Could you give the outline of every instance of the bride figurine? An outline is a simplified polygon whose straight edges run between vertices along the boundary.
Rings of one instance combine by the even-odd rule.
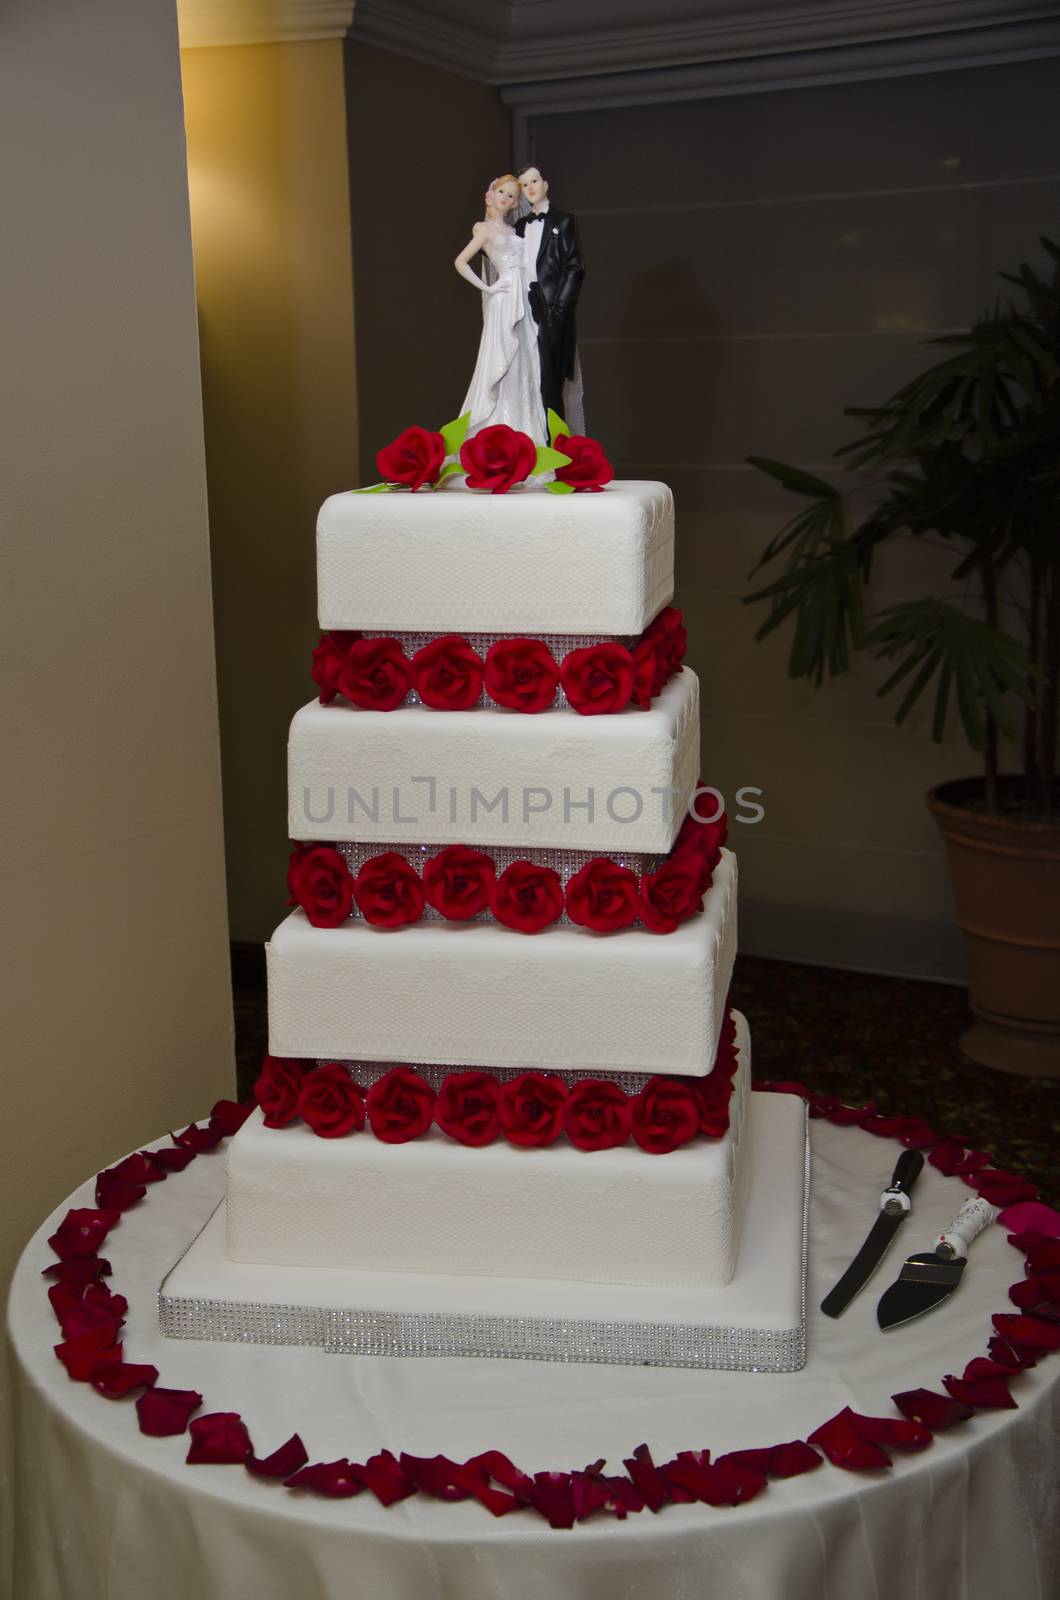
[[[530,436],[536,444],[547,444],[547,428],[542,400],[537,330],[530,311],[526,245],[511,224],[517,212],[521,188],[515,175],[507,174],[494,180],[485,194],[485,219],[474,224],[471,239],[454,261],[456,271],[483,294],[483,327],[474,374],[459,414],[471,413],[469,436],[489,426],[503,423]],[[477,277],[469,261],[480,252],[487,258],[490,281]]]

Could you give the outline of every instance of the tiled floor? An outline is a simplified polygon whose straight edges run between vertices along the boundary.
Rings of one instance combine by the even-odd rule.
[[[1060,1147],[1060,1081],[1011,1078],[971,1064],[962,1057],[956,1043],[969,1020],[965,991],[947,985],[881,977],[746,957],[739,958],[733,992],[735,1005],[747,1014],[752,1029],[754,1074],[758,1078],[795,1078],[857,1105],[872,1098],[883,1111],[915,1111],[941,1132],[962,1137],[973,1147],[988,1151],[999,1165],[1036,1181],[1044,1199],[1060,1205],[1057,1152]],[[240,1091],[248,1094],[266,1047],[265,999],[259,980],[251,976],[237,986],[235,998]]]

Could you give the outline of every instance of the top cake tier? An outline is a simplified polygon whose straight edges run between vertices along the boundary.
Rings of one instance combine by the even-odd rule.
[[[343,493],[330,497],[320,510],[317,529],[319,623],[323,629],[374,631],[404,630],[638,635],[673,595],[674,518],[671,492],[662,482],[614,482],[600,493],[551,494],[543,487],[528,487],[500,496],[447,487],[433,492]]]

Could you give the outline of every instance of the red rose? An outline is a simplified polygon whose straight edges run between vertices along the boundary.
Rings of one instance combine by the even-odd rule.
[[[646,927],[657,934],[673,932],[678,925],[703,909],[703,858],[692,844],[678,845],[657,871],[642,876],[640,888],[640,917]]]
[[[415,492],[425,483],[436,483],[439,479],[447,451],[443,435],[417,426],[407,428],[395,439],[376,454],[377,470],[386,482],[407,485]]]
[[[709,869],[713,870],[720,861],[721,848],[725,845],[728,835],[728,821],[726,812],[722,811],[710,821],[701,821],[697,815],[689,814],[683,822],[677,840],[678,847],[690,844],[700,853]]]
[[[280,1058],[266,1055],[259,1076],[254,1086],[254,1097],[264,1114],[265,1127],[280,1128],[292,1122],[298,1113],[298,1102],[307,1071],[305,1063],[299,1060]]]
[[[647,708],[662,686],[657,654],[653,641],[649,639],[641,639],[633,648],[632,654],[634,673],[632,696],[633,703],[640,708]]]
[[[364,1096],[346,1068],[337,1063],[330,1063],[311,1072],[304,1081],[297,1102],[297,1113],[317,1135],[327,1138],[338,1138],[363,1129],[365,1122]]]
[[[637,879],[632,871],[604,857],[597,857],[581,868],[568,882],[566,892],[566,908],[572,922],[600,932],[609,932],[629,926],[636,918],[639,907]]]
[[[488,650],[485,667],[485,686],[490,698],[499,705],[508,709],[528,713],[540,712],[552,704],[559,681],[559,669],[548,647],[540,640],[528,638],[511,638],[496,641]]]
[[[509,1142],[520,1147],[543,1147],[554,1142],[562,1130],[567,1089],[562,1080],[556,1076],[533,1072],[526,1072],[501,1086],[499,1096],[499,1115],[502,1128]]]
[[[425,903],[423,885],[417,873],[399,853],[391,851],[369,859],[361,868],[353,885],[353,892],[358,906],[367,922],[375,926],[394,928],[414,922],[422,915]]]
[[[458,635],[448,634],[435,639],[415,653],[411,665],[413,686],[426,706],[441,710],[467,710],[478,702],[482,689],[484,669],[482,660],[465,639]]]
[[[658,689],[679,669],[687,649],[687,633],[680,610],[672,606],[666,606],[654,619],[645,631],[644,638],[650,640],[655,647],[659,670]]]
[[[480,1147],[495,1141],[501,1130],[498,1111],[499,1085],[491,1074],[479,1070],[448,1074],[443,1082],[434,1109],[434,1121],[443,1132],[467,1146]]]
[[[290,904],[301,906],[311,924],[316,927],[333,928],[340,926],[349,916],[352,909],[354,887],[350,871],[344,858],[337,850],[328,846],[297,845],[290,858],[287,879]]]
[[[568,1090],[564,1114],[564,1126],[570,1142],[578,1149],[592,1151],[620,1146],[628,1140],[631,1127],[631,1107],[627,1095],[616,1083],[606,1080],[582,1079]]]
[[[733,1091],[732,1079],[723,1069],[717,1068],[704,1079],[694,1081],[690,1088],[697,1108],[699,1132],[708,1137],[721,1137],[729,1128],[729,1105]]]
[[[555,448],[570,458],[570,466],[556,468],[555,474],[556,480],[570,485],[577,491],[599,491],[614,478],[614,470],[598,440],[583,436],[570,434],[560,437],[555,442]]]
[[[362,636],[357,632],[338,631],[321,633],[319,641],[313,652],[312,661],[312,678],[320,690],[319,699],[322,704],[330,704],[340,691],[340,679],[350,646]]]
[[[339,677],[339,687],[342,694],[356,706],[367,710],[390,711],[403,703],[412,684],[411,665],[403,653],[398,641],[389,636],[357,640],[350,647]]]
[[[460,461],[467,474],[467,488],[489,490],[494,493],[507,492],[514,485],[525,480],[533,470],[537,455],[537,447],[529,436],[504,424],[486,427],[463,443],[460,452]]]
[[[464,845],[457,844],[445,848],[425,863],[423,874],[423,886],[427,902],[449,920],[469,920],[490,907],[493,892],[495,869],[493,860],[488,854]]]
[[[694,1097],[687,1087],[671,1079],[655,1075],[632,1101],[632,1135],[637,1144],[648,1153],[657,1154],[670,1153],[696,1136],[699,1130],[699,1113]]]
[[[561,667],[561,684],[571,706],[582,715],[601,714],[621,711],[629,702],[633,691],[635,675],[634,660],[629,650],[617,643],[607,642],[568,652]]]
[[[367,1119],[375,1136],[385,1143],[402,1143],[422,1136],[431,1126],[435,1101],[435,1093],[423,1078],[406,1066],[396,1066],[369,1088],[366,1099]]]
[[[558,874],[550,867],[537,865],[525,860],[516,860],[496,880],[493,894],[492,907],[495,918],[504,925],[525,933],[536,933],[558,920],[564,909],[563,887]]]

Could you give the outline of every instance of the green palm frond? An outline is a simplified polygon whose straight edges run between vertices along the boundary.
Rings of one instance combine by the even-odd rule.
[[[984,748],[988,716],[1008,738],[1016,737],[1016,724],[1008,696],[1013,695],[1027,704],[1033,699],[1033,673],[1024,647],[1004,631],[950,603],[927,598],[889,607],[866,635],[865,644],[875,651],[878,659],[898,659],[898,665],[876,692],[882,699],[901,687],[905,688],[894,718],[899,725],[906,720],[934,679],[935,687],[931,734],[936,743],[943,739],[951,702],[953,694],[967,741],[978,751]]]

